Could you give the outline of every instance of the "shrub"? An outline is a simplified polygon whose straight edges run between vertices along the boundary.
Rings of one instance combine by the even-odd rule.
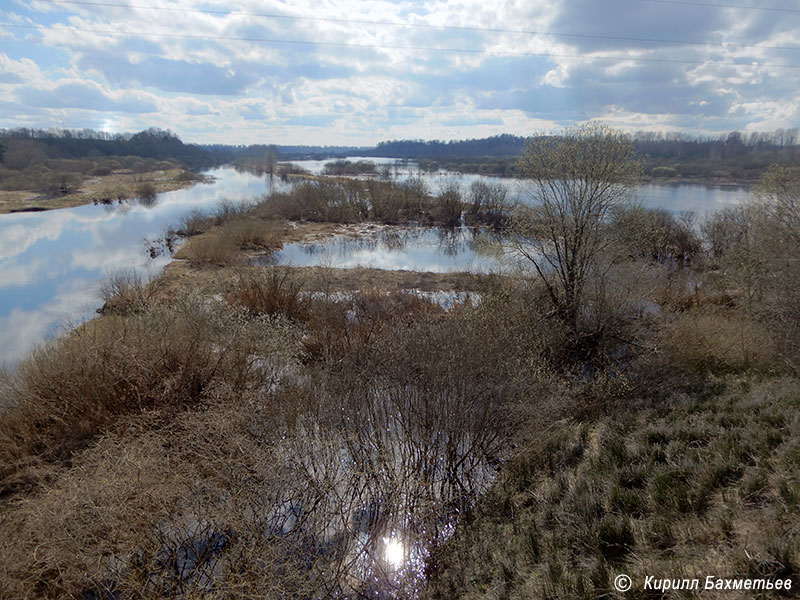
[[[240,219],[246,216],[252,208],[243,202],[235,202],[225,199],[218,205],[213,214],[214,224],[221,225],[229,221]]]
[[[486,225],[498,230],[505,226],[508,217],[507,188],[501,184],[491,184],[480,180],[472,183],[469,190],[469,200],[466,210],[466,220],[471,225]]]
[[[125,315],[144,311],[150,306],[162,288],[159,279],[151,282],[144,281],[136,271],[132,270],[111,275],[102,282],[100,288],[100,294],[105,304],[97,311],[102,314],[114,314]]]
[[[91,175],[96,176],[106,176],[112,174],[112,170],[110,166],[98,166],[91,171]]]
[[[178,181],[186,182],[191,181],[197,181],[203,178],[201,176],[188,170],[183,170],[174,178]]]
[[[149,182],[141,182],[136,186],[135,191],[137,196],[142,200],[147,201],[151,201],[155,199],[157,194],[157,190],[153,183]]]
[[[434,199],[434,220],[439,223],[447,227],[453,227],[460,224],[463,211],[465,206],[462,197],[460,186],[456,180],[443,183],[441,193]]]
[[[218,230],[217,235],[225,239],[229,239],[234,244],[243,248],[272,248],[276,246],[277,242],[273,223],[264,221],[252,217],[248,218],[241,218],[228,221]]]
[[[652,168],[651,173],[654,177],[676,177],[678,173],[676,169],[672,167],[664,166],[658,166]]]
[[[183,216],[177,225],[170,228],[170,231],[184,237],[189,237],[201,234],[209,230],[213,225],[213,218],[205,215],[198,209],[194,209]]]
[[[267,268],[262,272],[258,272],[240,275],[227,295],[228,302],[243,309],[252,316],[265,315],[282,315],[294,320],[302,320],[307,318],[310,304],[309,297],[302,294],[302,285],[297,280],[292,278],[289,269],[273,268]]]

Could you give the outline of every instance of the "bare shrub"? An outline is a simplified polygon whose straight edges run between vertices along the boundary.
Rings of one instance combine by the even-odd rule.
[[[152,281],[145,281],[134,269],[109,275],[100,285],[100,293],[104,303],[98,312],[104,314],[115,314],[124,315],[143,311],[149,307],[160,292],[161,284],[159,279]]]
[[[177,225],[169,229],[179,235],[185,237],[189,237],[201,234],[209,230],[213,225],[213,218],[205,215],[198,209],[193,209],[181,218]]]
[[[479,180],[472,183],[469,190],[466,218],[469,225],[486,225],[498,230],[505,226],[509,213],[509,208],[507,200],[507,188],[501,184],[492,184]]]
[[[649,209],[639,206],[632,207],[618,207],[612,213],[609,227],[621,250],[633,258],[665,264],[687,265],[700,253],[702,243],[694,231],[693,216],[689,213],[677,216],[664,209]]]
[[[308,315],[310,300],[308,296],[303,295],[303,288],[302,283],[291,276],[289,269],[273,268],[267,268],[259,272],[251,272],[240,274],[227,295],[227,299],[232,305],[240,307],[252,316],[265,315],[283,315],[293,320],[304,320]]]
[[[251,209],[251,206],[243,202],[235,202],[225,199],[217,206],[213,213],[214,225],[222,225],[230,221],[240,219],[246,216]]]
[[[106,176],[112,174],[112,167],[104,165],[101,165],[96,167],[89,173],[93,176]]]
[[[216,234],[223,238],[228,239],[234,244],[242,248],[254,248],[258,249],[273,248],[277,245],[274,223],[251,217],[244,218],[239,218],[228,221],[218,230]]]
[[[346,223],[359,222],[367,217],[367,206],[359,182],[343,184],[325,180],[311,182],[302,182],[286,193],[275,193],[265,197],[256,209],[259,214],[269,218],[282,218],[292,220],[306,220],[318,222],[337,222]]]
[[[425,579],[425,564],[433,549],[445,541],[459,517],[492,482],[495,465],[506,456],[514,428],[513,408],[538,379],[529,335],[506,325],[514,320],[490,301],[480,314],[467,306],[448,315],[422,307],[428,303],[407,295],[368,295],[354,302],[356,316],[344,321],[354,328],[360,321],[366,332],[357,350],[329,356],[322,369],[307,370],[299,377],[258,366],[273,353],[284,356],[297,335],[271,321],[266,348],[259,319],[213,329],[218,361],[226,361],[243,346],[251,357],[246,374],[219,364],[201,399],[210,399],[203,411],[183,411],[165,419],[164,411],[140,414],[112,432],[109,427],[93,446],[71,454],[75,468],[63,471],[37,501],[16,504],[1,524],[0,544],[1,574],[12,596],[34,588],[41,597],[77,597],[107,593],[144,598],[208,596],[223,588],[245,598],[288,594],[300,597],[416,596]],[[102,357],[108,376],[87,378],[94,387],[83,403],[108,394],[108,380],[136,381],[151,373],[152,382],[180,377],[180,368],[164,372],[151,345],[121,363]],[[178,390],[139,385],[142,399],[165,401]],[[202,361],[208,345],[205,337],[186,339],[186,354]],[[202,318],[187,312],[184,327],[194,327]],[[75,417],[68,418],[59,434],[74,431]],[[151,321],[148,326],[171,335],[176,332]],[[394,318],[396,327],[380,326]],[[74,370],[86,372],[85,360]],[[69,406],[78,394],[64,397]]]
[[[448,227],[453,227],[460,224],[465,205],[462,196],[460,185],[456,180],[442,182],[440,193],[434,200],[434,221]]]
[[[135,190],[136,196],[145,201],[151,201],[155,199],[157,194],[157,190],[154,184],[150,182],[141,182],[136,186]]]
[[[430,211],[430,199],[427,187],[421,179],[410,179],[400,183],[371,180],[365,182],[366,192],[370,203],[372,219],[383,223],[392,224],[404,223],[423,220]]]
[[[394,327],[408,326],[417,319],[434,314],[440,314],[444,311],[434,302],[415,295],[400,293],[386,293],[374,290],[361,290],[350,298],[341,300],[321,299],[315,300],[306,324],[308,334],[303,343],[310,357],[314,359],[339,360],[345,355],[359,356],[379,338],[389,334]]]
[[[178,181],[186,182],[193,181],[198,181],[202,179],[202,176],[198,174],[188,170],[183,170],[174,178]]]

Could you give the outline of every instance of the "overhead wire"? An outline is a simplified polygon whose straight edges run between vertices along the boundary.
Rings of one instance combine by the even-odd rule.
[[[517,34],[523,35],[605,40],[704,46],[709,47],[729,47],[795,51],[800,50],[800,46],[778,46],[724,42],[716,42],[606,35],[585,33],[572,33],[532,30],[453,25],[445,25],[422,23],[413,23],[397,21],[331,17],[240,11],[130,4],[115,2],[96,2],[81,0],[37,0],[52,4],[86,6],[90,7],[117,8],[217,15],[224,16],[244,16],[248,17],[361,25],[387,26],[398,27],[488,33]]]
[[[572,54],[541,52],[519,52],[425,46],[418,46],[301,40],[293,40],[270,38],[201,35],[145,32],[144,31],[95,29],[74,27],[60,27],[6,23],[0,23],[0,27],[37,30],[93,33],[103,35],[133,36],[220,41],[238,41],[259,43],[351,48],[435,52],[517,57],[565,58],[588,60],[601,60],[621,62],[630,61],[652,63],[731,66],[743,66],[755,68],[768,67],[794,69],[800,69],[800,64],[767,63],[755,61],[748,63],[728,61],[672,59],[648,57],[616,56],[606,56],[587,54]]]
[[[740,5],[717,3],[696,2],[688,0],[641,0],[644,2],[701,7],[720,8],[744,10],[750,10],[787,13],[800,14],[800,9],[793,9],[778,7],[764,7],[748,5]]]

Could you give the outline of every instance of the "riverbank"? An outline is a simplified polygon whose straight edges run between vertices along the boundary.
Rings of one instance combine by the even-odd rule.
[[[190,187],[195,184],[208,181],[202,176],[176,168],[141,174],[135,174],[130,171],[119,171],[106,175],[92,177],[81,183],[78,189],[65,194],[43,194],[36,192],[12,190],[13,191],[0,190],[0,214],[51,210],[91,204],[111,204],[147,195],[149,197],[161,193]]]
[[[793,335],[773,319],[791,284],[763,288],[763,298],[746,297],[738,269],[743,257],[700,253],[699,233],[661,212],[635,208],[609,223],[615,260],[587,276],[583,333],[577,340],[554,311],[546,287],[535,277],[336,268],[335,254],[327,266],[272,265],[268,259],[286,244],[371,239],[377,231],[403,245],[403,231],[477,209],[394,184],[309,186],[242,204],[226,203],[176,220],[163,245],[174,250],[178,235],[187,238],[161,276],[150,282],[124,275],[105,282],[103,314],[27,357],[0,385],[6,409],[0,425],[0,589],[2,597],[73,598],[134,595],[152,600],[172,594],[213,598],[235,591],[240,598],[336,596],[402,598],[580,598],[615,597],[615,575],[677,577],[692,561],[719,576],[797,577],[798,569],[798,406],[800,385],[791,375]],[[480,303],[460,297],[447,308],[422,292],[480,292]],[[758,262],[774,282],[784,264]],[[454,229],[440,227],[445,242]],[[630,597],[650,597],[639,588]]]

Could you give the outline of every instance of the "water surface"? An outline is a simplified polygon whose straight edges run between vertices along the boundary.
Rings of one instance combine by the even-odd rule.
[[[480,251],[481,239],[479,234],[466,227],[451,230],[417,227],[404,228],[381,228],[366,231],[359,237],[337,235],[316,243],[292,243],[284,245],[283,249],[273,254],[271,260],[278,264],[297,266],[329,266],[339,268],[361,267],[392,270],[423,271],[440,273],[455,272],[488,272],[498,267],[497,261]]]
[[[39,342],[94,315],[101,303],[98,285],[108,274],[131,269],[145,276],[157,274],[171,258],[167,255],[150,257],[148,240],[156,240],[192,208],[210,211],[225,199],[240,200],[259,196],[273,189],[283,189],[286,184],[225,167],[208,172],[217,179],[212,183],[161,194],[150,206],[133,201],[109,206],[85,206],[43,212],[0,215],[0,365],[10,365]],[[416,229],[395,236],[375,235],[359,241],[340,240],[314,245],[289,244],[280,255],[282,261],[298,265],[320,264],[434,271],[484,271],[491,268],[492,259],[478,251],[470,234],[462,230],[444,237],[432,230]],[[650,185],[639,187],[638,198],[643,205],[677,211],[691,210],[701,215],[741,202],[749,195],[746,189],[685,185]],[[525,199],[524,183],[514,179],[441,173],[421,174],[433,193],[456,180],[465,192],[478,179],[507,186],[510,200]],[[389,159],[366,159],[388,167],[392,178],[421,176],[414,162]],[[319,172],[328,160],[298,162],[313,172]]]
[[[263,178],[229,169],[219,169],[208,172],[217,179],[212,184],[199,184],[190,188],[159,194],[156,202],[148,205],[133,201],[110,205],[89,205],[43,212],[17,213],[0,216],[0,364],[9,364],[42,340],[63,328],[87,320],[101,304],[98,287],[105,276],[115,272],[133,270],[145,277],[157,274],[170,260],[169,254],[150,257],[148,240],[155,240],[193,208],[209,211],[225,198],[236,199],[252,198],[266,192],[270,183]]]

